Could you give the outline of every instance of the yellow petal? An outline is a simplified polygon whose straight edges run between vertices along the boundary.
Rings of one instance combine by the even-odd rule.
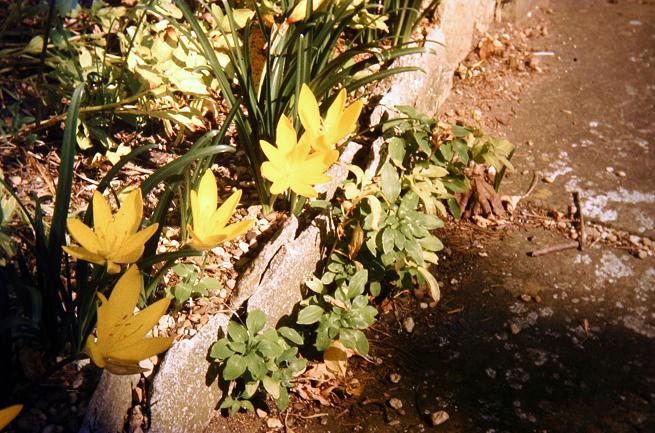
[[[120,273],[121,269],[121,267],[119,265],[112,261],[108,260],[106,264],[108,274],[115,274]]]
[[[138,362],[132,361],[125,361],[114,359],[106,359],[105,362],[106,362],[105,369],[113,374],[118,375],[129,375],[141,373],[148,370],[141,367]]]
[[[0,410],[0,431],[6,426],[22,411],[23,405],[14,405]]]
[[[115,227],[125,230],[128,233],[132,233],[139,229],[143,213],[143,203],[141,191],[139,188],[130,192],[125,199],[122,205],[116,214],[114,221]]]
[[[326,131],[330,131],[337,127],[340,119],[342,115],[343,110],[346,100],[346,89],[341,89],[334,101],[328,109],[324,123]]]
[[[106,233],[110,230],[113,220],[110,206],[106,199],[96,190],[93,195],[92,203],[93,209],[94,230],[98,237],[101,244],[107,240]]]
[[[192,218],[194,226],[199,229],[203,225],[201,224],[202,220],[200,214],[200,208],[197,191],[191,189],[190,196],[190,201],[192,214]]]
[[[117,251],[112,254],[111,258],[115,263],[130,264],[135,262],[140,258],[143,253],[145,242],[158,230],[158,223],[155,223],[132,235],[125,239],[122,245],[117,245]]]
[[[292,180],[290,184],[290,188],[299,195],[310,198],[316,197],[318,194],[316,190],[310,185],[305,183]]]
[[[143,281],[138,267],[133,265],[123,274],[114,287],[107,302],[103,302],[98,310],[98,319],[97,324],[99,341],[104,339],[106,343],[113,328],[120,322],[131,318],[143,287]]]
[[[260,139],[260,145],[264,153],[270,162],[276,165],[280,165],[284,164],[284,158],[279,150],[266,141]]]
[[[170,299],[164,298],[154,303],[122,323],[121,333],[121,339],[117,342],[116,347],[109,349],[111,357],[115,357],[115,351],[131,345],[141,340],[157,323],[161,317],[166,311],[170,303]]]
[[[255,220],[243,220],[236,223],[230,225],[226,227],[223,231],[223,233],[226,237],[225,241],[231,240],[247,232],[254,224]]]
[[[281,194],[288,190],[290,186],[290,184],[286,181],[273,181],[273,182],[270,187],[270,192],[273,194]]]
[[[221,230],[228,222],[240,200],[242,195],[242,190],[237,190],[230,195],[230,197],[217,209],[215,209],[209,220],[207,228],[210,235],[215,230]]]
[[[188,226],[187,229],[191,238],[191,239],[187,244],[193,248],[200,251],[212,248],[212,247],[209,243],[205,241],[204,237],[195,232],[191,226]]]
[[[284,154],[289,154],[293,150],[297,143],[297,137],[296,132],[289,118],[283,115],[279,119],[276,131],[276,144],[278,149]]]
[[[210,169],[208,169],[201,179],[198,191],[198,208],[199,218],[203,219],[210,217],[217,207],[217,200],[218,194],[216,180]]]
[[[343,114],[340,119],[337,129],[339,132],[337,142],[342,140],[344,138],[355,131],[360,114],[363,107],[363,102],[360,100],[356,101],[344,110]]]
[[[85,248],[78,246],[62,246],[63,250],[70,255],[79,259],[83,260],[100,265],[104,265],[106,261],[104,257],[100,255],[87,250]]]
[[[131,345],[124,347],[112,353],[112,360],[130,361],[137,362],[165,351],[170,347],[174,340],[174,337],[157,337],[155,338],[150,338],[142,339]]]
[[[95,365],[101,368],[104,368],[106,364],[103,355],[96,344],[95,339],[93,335],[89,335],[87,339],[85,347],[85,351]]]
[[[298,114],[301,122],[307,133],[311,134],[313,136],[318,136],[321,132],[321,118],[318,103],[314,95],[310,89],[306,84],[303,84],[300,92],[298,108]]]
[[[70,234],[76,242],[80,244],[85,249],[94,253],[99,253],[101,246],[93,230],[87,226],[80,220],[76,218],[69,218],[67,221],[67,227]]]

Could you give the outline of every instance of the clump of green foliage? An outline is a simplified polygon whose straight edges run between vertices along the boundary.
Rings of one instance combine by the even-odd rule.
[[[211,347],[210,356],[220,364],[222,380],[232,382],[230,390],[219,407],[223,409],[229,409],[230,413],[235,413],[241,409],[254,410],[251,399],[264,392],[273,398],[281,411],[287,408],[289,399],[288,390],[291,386],[294,375],[305,369],[306,360],[298,356],[298,346],[303,345],[303,337],[293,328],[286,327],[264,329],[267,317],[260,309],[248,312],[245,326],[232,319],[227,326],[227,335],[220,339]]]

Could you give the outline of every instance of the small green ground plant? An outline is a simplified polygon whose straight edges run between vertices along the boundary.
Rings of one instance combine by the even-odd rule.
[[[288,390],[292,385],[293,377],[305,369],[306,360],[298,356],[298,347],[304,343],[303,337],[293,328],[285,327],[274,329],[264,329],[266,315],[260,309],[249,312],[244,326],[233,319],[227,324],[227,335],[220,339],[211,347],[210,356],[218,362],[221,369],[221,380],[230,382],[229,391],[221,403],[220,408],[229,410],[232,415],[241,409],[255,410],[251,400],[263,393],[272,397],[280,410],[286,410],[289,400]]]

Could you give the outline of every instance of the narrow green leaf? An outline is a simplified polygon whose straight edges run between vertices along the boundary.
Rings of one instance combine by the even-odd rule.
[[[63,251],[61,247],[65,244],[66,221],[68,216],[68,211],[72,190],[72,182],[74,174],[74,162],[76,151],[76,133],[80,107],[84,88],[84,84],[80,84],[75,90],[71,98],[71,102],[68,109],[60,156],[60,163],[58,181],[56,190],[55,203],[48,242],[49,259],[51,264],[49,271],[51,278],[59,278]]]

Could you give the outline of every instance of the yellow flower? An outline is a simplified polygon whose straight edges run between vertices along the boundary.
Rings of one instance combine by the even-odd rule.
[[[81,246],[67,246],[63,247],[67,253],[79,259],[106,266],[109,273],[114,274],[120,271],[120,264],[130,264],[136,262],[143,254],[145,242],[153,235],[158,228],[158,224],[151,225],[138,232],[143,212],[143,203],[140,189],[136,189],[128,194],[123,204],[113,218],[109,203],[97,190],[93,194],[93,230],[76,218],[69,218],[67,222],[68,231],[74,240],[78,242]]]
[[[167,350],[173,342],[174,337],[144,338],[166,311],[171,299],[161,299],[135,315],[133,312],[143,287],[143,281],[138,268],[133,264],[119,280],[113,289],[108,300],[103,294],[98,293],[101,302],[97,309],[96,339],[92,334],[87,338],[85,351],[96,365],[115,374],[131,374],[142,371],[137,362]]]
[[[0,410],[0,431],[6,426],[22,411],[23,405],[14,405]]]
[[[287,19],[287,23],[294,23],[299,21],[303,21],[306,17],[307,7],[307,0],[301,0],[296,6],[293,10],[291,15]],[[313,0],[312,5],[312,12],[316,11],[321,5],[325,0]]]
[[[218,194],[216,180],[211,170],[207,170],[201,179],[198,191],[191,190],[191,206],[193,222],[193,226],[188,225],[188,230],[191,236],[190,246],[198,250],[211,249],[223,242],[231,240],[248,231],[254,225],[254,220],[243,220],[233,224],[227,224],[241,198],[242,191],[237,189],[217,210],[218,200]]]
[[[305,134],[298,143],[296,132],[287,116],[282,115],[278,123],[276,133],[276,147],[261,139],[260,144],[264,153],[269,160],[263,163],[261,167],[261,172],[264,177],[272,182],[270,190],[274,195],[284,192],[289,188],[297,194],[307,197],[314,197],[318,195],[313,185],[328,182],[331,178],[324,173],[329,166],[325,161],[325,154],[318,152],[311,153],[311,149]]]
[[[312,147],[319,152],[323,152],[326,156],[326,162],[330,165],[338,160],[339,153],[333,147],[355,130],[363,105],[361,100],[356,101],[346,108],[345,104],[347,95],[345,89],[341,90],[327,112],[325,119],[321,117],[318,103],[314,95],[308,86],[303,84],[299,97],[298,114]]]

